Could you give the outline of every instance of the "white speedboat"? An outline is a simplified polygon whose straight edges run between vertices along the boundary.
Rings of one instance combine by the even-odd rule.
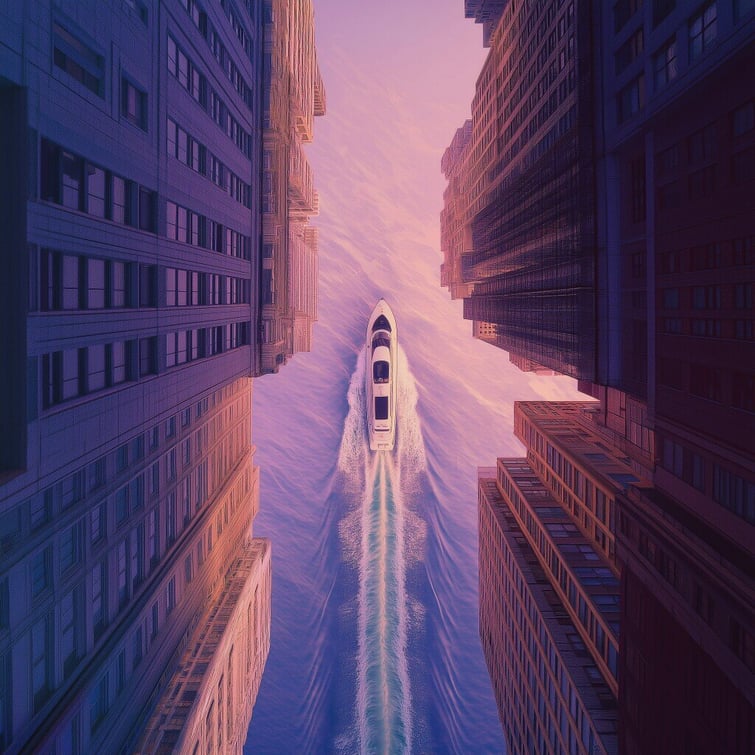
[[[373,451],[394,449],[396,434],[396,407],[397,387],[396,383],[398,354],[397,333],[395,318],[391,309],[384,299],[380,299],[375,306],[369,319],[366,336],[366,363],[365,368],[367,425],[370,447]]]

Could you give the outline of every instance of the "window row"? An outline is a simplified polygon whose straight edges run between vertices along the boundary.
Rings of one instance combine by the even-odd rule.
[[[134,277],[137,264],[75,255],[45,249],[40,252],[40,310],[45,311],[102,309],[113,309],[135,306],[134,294],[136,289]]]
[[[138,307],[249,304],[251,300],[250,280],[244,278],[172,268],[96,258],[43,249],[39,257],[39,310],[44,311],[76,311]],[[158,269],[165,287],[158,291]]]
[[[165,268],[165,306],[186,306],[232,304],[248,304],[250,300],[250,284],[248,280],[215,274],[194,272],[175,268]]]
[[[196,27],[205,39],[213,55],[225,74],[249,109],[253,109],[252,91],[222,42],[218,33],[212,24],[202,6],[195,0],[182,0],[182,4]],[[234,28],[242,44],[249,38],[243,31],[243,27],[237,22]],[[247,54],[251,52],[251,45]]]
[[[168,238],[235,257],[247,260],[251,260],[251,238],[183,206],[167,200],[166,205],[166,227],[165,234]]]
[[[53,26],[53,62],[55,66],[77,81],[100,98],[105,98],[105,57],[64,26],[60,21],[54,21]]]
[[[49,201],[93,216],[154,233],[156,229],[156,193],[134,182],[117,175],[67,150],[43,137],[41,141],[40,160],[40,196],[42,200]]]
[[[661,289],[660,308],[664,310],[731,310],[752,310],[753,304],[753,288],[755,284],[751,282],[745,282],[726,286],[715,284],[702,286],[670,287]]]
[[[63,350],[43,355],[41,360],[42,366],[43,406],[47,408],[67,401],[77,397],[97,392],[133,379],[133,360],[135,341],[120,341],[107,344],[98,344],[83,348]]]
[[[250,324],[246,322],[238,322],[209,328],[193,329],[169,333],[164,335],[165,353],[165,366],[168,368],[235,349],[250,343]]]
[[[179,126],[172,119],[168,118],[167,125],[167,146],[168,154],[202,175],[207,177],[237,201],[246,207],[251,209],[252,197],[251,185],[244,182],[202,144]]]
[[[251,157],[251,136],[230,113],[226,105],[215,90],[209,86],[206,78],[198,69],[193,62],[183,51],[172,37],[168,35],[168,67],[169,71],[192,97],[212,118],[247,157]]]

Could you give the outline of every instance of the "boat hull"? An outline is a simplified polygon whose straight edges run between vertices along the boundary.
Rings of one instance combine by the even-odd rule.
[[[365,377],[366,401],[366,419],[369,444],[372,451],[389,451],[394,449],[396,438],[396,416],[398,343],[395,317],[390,307],[384,299],[380,299],[375,306],[369,319],[366,334],[366,354]]]

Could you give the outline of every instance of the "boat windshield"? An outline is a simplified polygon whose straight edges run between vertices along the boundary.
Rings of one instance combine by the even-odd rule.
[[[388,409],[388,404],[389,400],[388,397],[375,397],[375,420],[384,420],[388,419],[389,414]]]
[[[384,346],[390,349],[390,337],[386,334],[382,333],[378,333],[373,339],[372,344],[373,348],[377,348],[379,346]]]
[[[385,330],[389,332],[392,330],[388,320],[385,316],[381,314],[375,321],[372,328],[372,332],[379,330]]]
[[[373,365],[373,375],[374,383],[389,383],[389,363],[386,361],[376,361]]]

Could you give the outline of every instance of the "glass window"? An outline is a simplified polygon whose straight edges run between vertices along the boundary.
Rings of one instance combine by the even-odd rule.
[[[146,231],[155,232],[156,223],[155,222],[155,193],[143,187],[139,187],[139,228]]]
[[[690,60],[696,60],[709,48],[716,38],[717,34],[717,9],[716,2],[710,2],[701,8],[701,9],[696,15],[692,17],[689,23],[689,54]]]
[[[124,77],[121,86],[121,115],[130,122],[143,130],[147,130],[147,95],[130,81]]]
[[[188,133],[179,127],[177,130],[177,151],[176,155],[180,162],[187,164],[188,162]]]
[[[127,360],[127,351],[125,342],[116,342],[110,345],[111,353],[111,368],[110,372],[111,378],[111,384],[114,385],[124,382],[128,379]]]
[[[53,23],[53,41],[54,47],[53,58],[54,64],[94,93],[100,97],[104,97],[104,59],[88,46],[58,23]]]
[[[375,397],[375,419],[382,420],[388,419],[389,411],[389,401],[388,397]]]
[[[676,40],[672,39],[665,44],[656,54],[654,58],[654,84],[656,92],[661,89],[677,76],[677,67]]]
[[[86,168],[87,176],[87,212],[92,215],[103,218],[105,217],[106,199],[105,184],[105,171],[95,165],[87,164]]]
[[[127,200],[126,181],[122,178],[115,175],[111,175],[111,191],[110,214],[110,219],[118,223],[123,224],[127,223]]]
[[[61,157],[62,179],[62,192],[61,203],[66,207],[77,210],[83,209],[83,177],[84,161],[79,157],[71,153],[66,152],[62,152]]]
[[[106,264],[104,260],[94,259],[87,259],[87,305],[88,309],[101,309],[105,307],[106,303]]]
[[[110,269],[110,275],[109,306],[112,308],[121,308],[127,306],[126,285],[127,287],[126,264],[122,262],[112,261],[109,263]]]
[[[79,395],[79,353],[77,349],[60,352],[60,396],[61,400],[69,399]]]
[[[103,389],[106,385],[106,350],[104,344],[91,345],[87,349],[87,391],[92,392]]]
[[[79,260],[77,256],[69,255],[60,255],[59,259],[61,284],[61,300],[60,304],[62,309],[75,310],[80,308],[79,291]]]

